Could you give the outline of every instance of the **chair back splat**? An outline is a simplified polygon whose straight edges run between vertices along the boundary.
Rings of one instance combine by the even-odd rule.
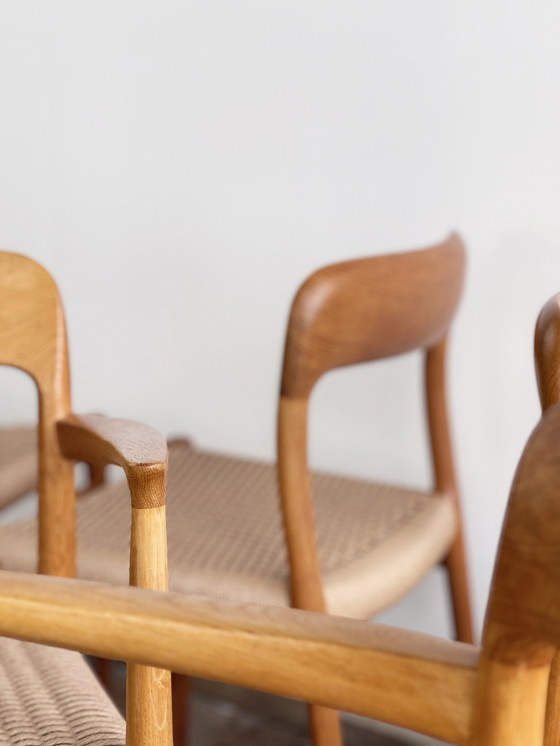
[[[65,417],[71,410],[68,356],[65,324],[60,297],[56,285],[46,270],[29,258],[9,252],[0,252],[0,364],[16,367],[28,373],[37,385],[39,401],[39,497],[40,501],[39,556],[39,572],[55,575],[73,576],[75,572],[75,501],[72,463],[62,458],[56,432],[56,421]]]

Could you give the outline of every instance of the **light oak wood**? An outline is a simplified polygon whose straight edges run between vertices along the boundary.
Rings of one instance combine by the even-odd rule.
[[[469,727],[478,651],[471,646],[438,639],[403,630],[341,618],[287,609],[190,599],[185,595],[107,586],[99,584],[0,572],[0,634],[77,648],[90,654],[167,667],[186,674],[224,681],[285,696],[292,696],[393,722],[456,742],[465,742]]]
[[[156,746],[171,746],[173,739],[172,731],[171,680],[170,672],[162,669],[130,663],[127,668],[127,744],[152,744]],[[137,507],[132,508],[130,582],[134,586],[161,590],[168,590],[167,543],[165,508],[165,474],[159,480],[162,506],[149,508]]]
[[[167,589],[167,560],[165,522],[165,493],[167,469],[167,448],[163,437],[150,428],[128,421],[92,416],[79,417],[72,414],[67,340],[62,306],[56,285],[46,270],[29,258],[8,252],[0,252],[0,364],[16,367],[28,373],[37,384],[39,404],[39,572],[52,575],[71,576],[75,574],[75,498],[72,460],[85,460],[97,468],[97,477],[102,476],[98,469],[109,463],[120,465],[124,469],[130,489],[132,509],[131,581],[149,587]],[[130,694],[127,704],[129,719],[126,742],[131,746],[141,743],[169,744],[171,739],[170,681],[168,672],[135,666],[129,673]]]

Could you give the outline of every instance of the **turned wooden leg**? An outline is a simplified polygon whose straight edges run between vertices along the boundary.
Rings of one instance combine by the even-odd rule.
[[[186,675],[172,673],[172,699],[173,721],[173,740],[174,746],[187,746],[189,733],[190,688],[190,678]]]

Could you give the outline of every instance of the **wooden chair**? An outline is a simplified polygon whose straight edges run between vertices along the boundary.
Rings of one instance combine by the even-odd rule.
[[[164,439],[151,428],[128,421],[92,416],[80,417],[72,413],[65,323],[57,288],[47,272],[30,258],[0,251],[0,364],[20,368],[32,377],[38,389],[39,477],[38,568],[41,573],[63,576],[75,575],[75,501],[73,471],[74,460],[85,460],[100,468],[109,463],[123,467],[130,492],[120,497],[130,502],[130,582],[139,586],[167,589],[167,567],[165,521],[165,485],[168,453]],[[124,744],[124,725],[82,658],[73,653],[1,639],[0,644],[0,675],[4,676],[0,690],[0,740],[23,745],[35,743]],[[171,726],[169,673],[154,668],[132,665],[128,672],[129,742],[170,743]],[[33,605],[22,605],[11,621],[35,615]],[[72,627],[61,620],[60,627],[72,639]]]
[[[434,566],[442,562],[448,571],[458,639],[471,642],[472,634],[458,494],[449,437],[445,393],[445,356],[447,333],[462,291],[465,255],[460,237],[456,235],[429,249],[342,262],[317,271],[302,285],[294,301],[288,325],[278,415],[278,464],[282,513],[279,507],[276,466],[199,451],[185,441],[171,442],[168,499],[171,590],[274,605],[293,605],[299,608],[367,619],[402,596]],[[416,348],[424,349],[426,398],[434,474],[434,489],[424,492],[325,474],[309,474],[306,454],[308,403],[314,384],[327,370],[405,353]],[[127,581],[127,536],[129,518],[121,485],[113,485],[78,501],[78,577],[122,584]],[[0,528],[0,567],[32,572],[36,564],[34,521]],[[335,746],[341,741],[337,714],[311,707],[311,725],[316,745]],[[177,707],[186,682],[176,679]]]
[[[481,649],[465,643],[440,640],[405,630],[304,611],[188,598],[183,595],[0,571],[0,634],[74,648],[92,654],[131,661],[307,700],[322,707],[337,708],[396,724],[451,743],[469,746],[542,746],[544,737],[548,679],[555,650],[560,646],[560,500],[560,404],[550,404],[529,440],[520,461],[512,487],[493,578]]]

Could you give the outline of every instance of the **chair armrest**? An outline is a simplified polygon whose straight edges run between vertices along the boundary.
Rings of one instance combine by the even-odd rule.
[[[123,467],[131,490],[132,507],[142,508],[157,507],[165,504],[165,489],[158,488],[165,475],[167,460],[167,445],[162,435],[152,428],[129,420],[109,418],[98,415],[79,415],[72,414],[57,422],[58,438],[63,455],[68,459],[84,461],[97,465],[113,464]]]
[[[63,456],[68,459],[84,461],[98,465],[114,464],[122,467],[125,472],[130,491],[131,504],[130,583],[136,586],[167,591],[168,585],[167,542],[165,509],[168,450],[165,440],[155,429],[132,421],[106,418],[98,415],[79,416],[72,414],[57,422],[58,439]],[[141,743],[168,744],[172,743],[171,728],[171,707],[170,674],[166,671],[139,665],[129,665],[127,675],[127,744]],[[90,627],[90,634],[97,635],[95,627]],[[104,625],[104,620],[98,619],[99,624]]]
[[[478,649],[466,644],[451,642],[381,625],[289,609],[196,599],[180,594],[115,587],[94,583],[0,571],[0,634],[79,650],[85,653],[139,663],[288,696],[390,722],[454,743],[467,742],[473,709]]]

